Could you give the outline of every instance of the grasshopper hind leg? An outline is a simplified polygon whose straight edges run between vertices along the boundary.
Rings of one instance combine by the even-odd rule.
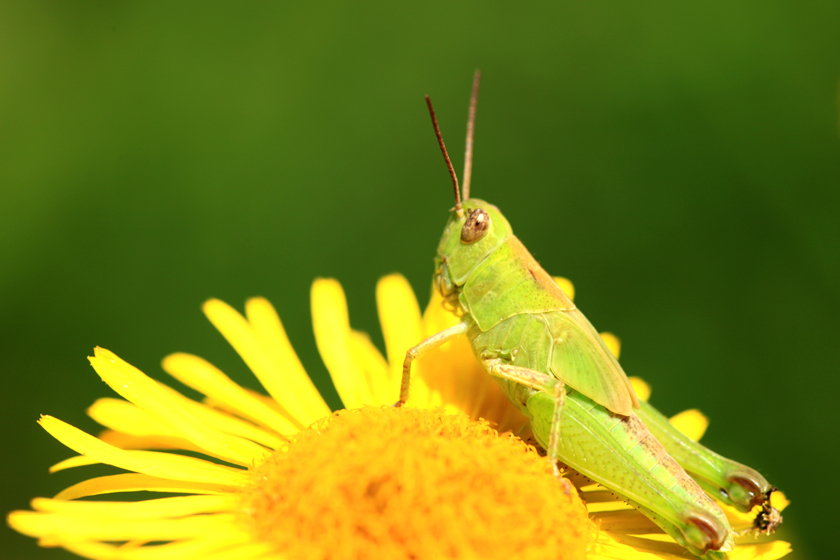
[[[717,559],[734,546],[730,525],[724,513],[717,505],[664,449],[635,414],[624,418],[616,415],[577,391],[569,390],[564,405],[559,455],[563,462],[584,476],[604,486],[639,511],[693,554]],[[555,401],[543,392],[534,392],[523,410],[531,419],[531,426],[537,441],[544,444],[551,439],[550,421],[554,416]]]

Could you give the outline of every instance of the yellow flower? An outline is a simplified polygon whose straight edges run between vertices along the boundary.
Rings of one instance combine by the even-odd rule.
[[[417,362],[409,408],[389,408],[398,397],[401,366],[406,349],[454,322],[435,296],[423,316],[409,286],[401,276],[383,277],[376,290],[387,353],[387,361],[364,334],[351,330],[343,292],[336,281],[317,280],[312,289],[313,320],[318,347],[347,410],[331,413],[302,367],[272,306],[261,297],[247,301],[245,317],[217,299],[205,303],[204,312],[260,380],[270,397],[244,389],[202,358],[174,353],[162,362],[167,373],[206,396],[201,404],[150,378],[109,351],[97,348],[91,362],[99,376],[126,400],[102,398],[89,408],[89,414],[108,429],[96,438],[47,415],[39,421],[45,429],[79,455],[55,465],[51,471],[103,462],[130,472],[90,479],[65,489],[52,499],[36,498],[31,511],[11,512],[8,524],[46,546],[60,546],[87,558],[150,559],[410,558],[605,558],[690,558],[681,548],[660,534],[645,536],[650,524],[593,484],[579,488],[588,501],[589,517],[574,489],[554,478],[546,461],[521,440],[529,438],[527,423],[475,361],[465,341],[453,341]],[[728,558],[773,560],[787,554],[788,544],[777,541],[736,547]],[[139,501],[93,501],[80,498],[138,491],[163,493],[169,496]],[[680,420],[696,432],[705,430],[705,419],[691,411]],[[732,521],[748,527],[752,519],[739,513]],[[160,450],[193,452],[208,459]]]

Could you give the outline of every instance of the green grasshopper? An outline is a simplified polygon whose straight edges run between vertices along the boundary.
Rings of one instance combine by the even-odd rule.
[[[445,306],[461,317],[461,322],[422,341],[405,355],[399,405],[408,401],[412,360],[456,337],[467,335],[477,360],[530,421],[532,431],[559,475],[558,459],[621,496],[693,554],[715,556],[734,547],[733,532],[724,513],[705,491],[745,512],[757,505],[764,506],[754,523],[756,531],[773,532],[782,518],[768,503],[773,489],[757,471],[721,457],[682,435],[649,404],[638,400],[624,371],[591,324],[514,235],[508,222],[496,206],[469,196],[474,122],[480,74],[476,71],[470,107],[462,200],[457,177],[446,150],[430,99],[426,100],[438,141],[453,182],[456,204],[450,215],[437,250],[434,286],[443,296]]]

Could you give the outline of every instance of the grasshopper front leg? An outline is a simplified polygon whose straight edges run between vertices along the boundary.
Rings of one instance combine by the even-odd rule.
[[[451,340],[466,333],[468,329],[467,323],[461,322],[454,326],[439,332],[421,342],[407,351],[403,366],[399,401],[394,406],[399,407],[404,405],[407,401],[409,397],[410,389],[411,367],[413,360]]]

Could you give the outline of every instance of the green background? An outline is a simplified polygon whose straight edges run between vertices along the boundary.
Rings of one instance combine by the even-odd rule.
[[[572,278],[578,304],[597,327],[621,336],[625,371],[652,382],[654,403],[667,414],[698,406],[712,418],[705,442],[722,453],[756,467],[792,498],[783,534],[795,543],[794,559],[831,557],[838,492],[837,351],[840,148],[837,101],[840,76],[840,2],[612,2],[448,2],[182,4],[111,2],[3,2],[0,6],[0,342],[3,445],[1,510],[17,509],[100,471],[92,467],[48,475],[47,466],[72,454],[35,425],[39,414],[50,413],[91,432],[98,428],[83,412],[96,397],[112,395],[85,361],[97,344],[162,380],[160,358],[176,350],[205,356],[242,384],[257,386],[247,369],[199,311],[204,299],[216,296],[240,308],[248,296],[265,295],[275,304],[305,365],[335,407],[339,403],[315,348],[309,313],[309,287],[316,276],[338,277],[348,294],[352,323],[382,344],[373,301],[376,279],[395,270],[404,273],[426,305],[433,254],[452,202],[450,186],[421,96],[431,94],[457,169],[460,165],[472,69],[485,72],[477,123],[473,193],[500,206],[527,247],[549,272]],[[0,546],[4,558],[67,558],[3,527]]]

